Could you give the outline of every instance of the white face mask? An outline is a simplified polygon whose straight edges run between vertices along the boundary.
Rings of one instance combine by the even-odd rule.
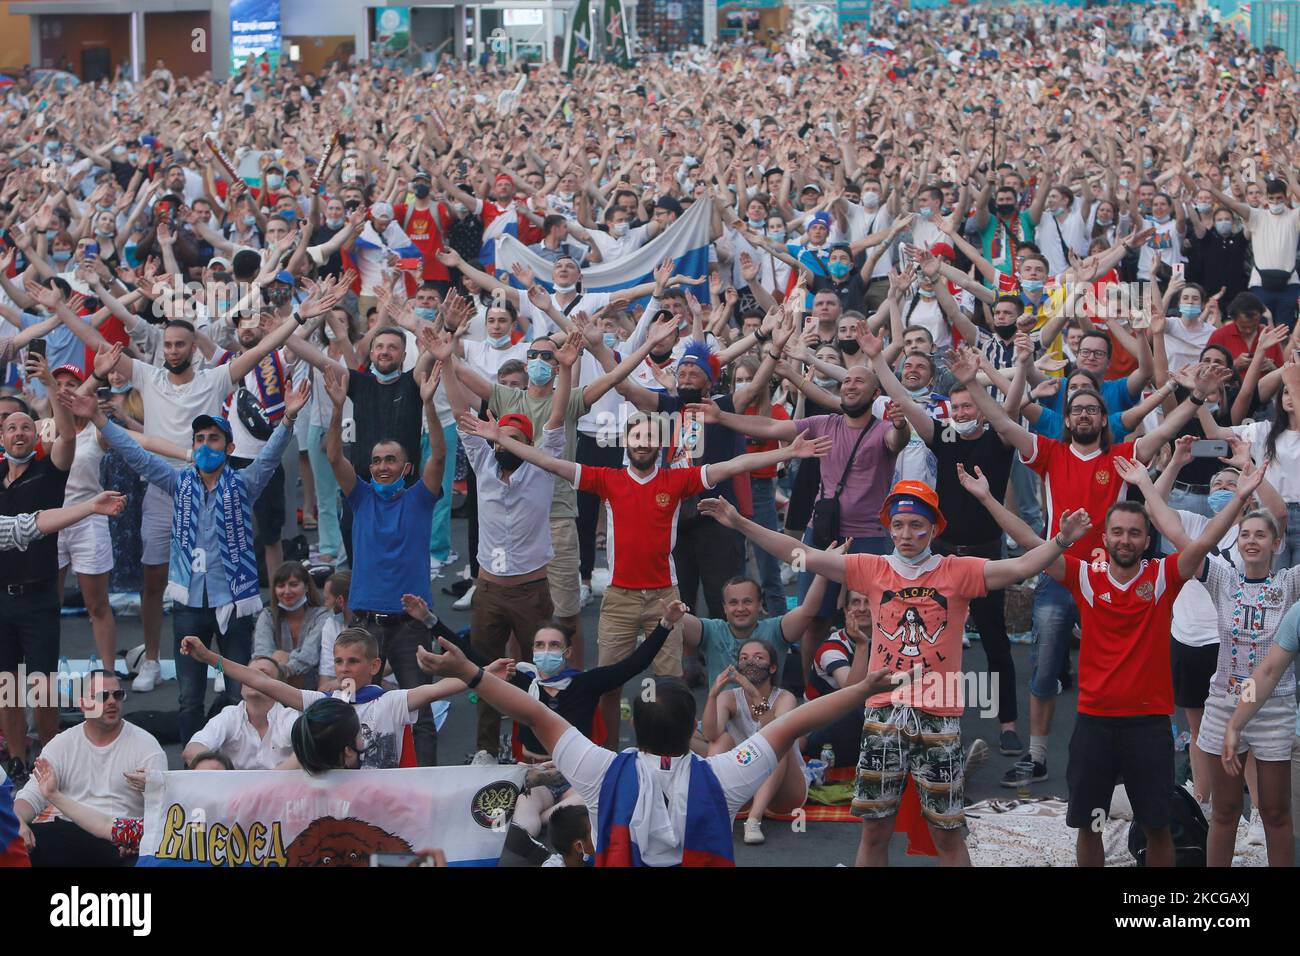
[[[862,194],[862,205],[870,208],[874,208],[878,205],[880,198],[879,192],[874,191],[868,191]]]
[[[967,421],[962,421],[952,420],[951,423],[954,429],[960,436],[967,437],[976,433],[981,426],[981,424],[978,419],[972,419]]]

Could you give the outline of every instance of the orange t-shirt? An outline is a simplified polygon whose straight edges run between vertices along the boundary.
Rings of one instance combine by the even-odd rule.
[[[913,569],[896,557],[862,554],[845,557],[845,586],[869,598],[873,625],[870,649],[869,671],[885,669],[912,673],[912,682],[896,691],[879,694],[867,700],[868,707],[907,706],[941,716],[959,716],[964,708],[961,673],[962,639],[970,600],[987,594],[983,571],[988,559],[974,557],[934,556],[927,560],[913,577],[905,573]]]

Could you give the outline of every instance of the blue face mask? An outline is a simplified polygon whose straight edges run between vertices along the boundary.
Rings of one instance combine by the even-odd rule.
[[[372,478],[369,484],[380,499],[387,502],[392,500],[405,489],[403,481],[400,477],[394,481],[389,483],[384,483]]]
[[[833,279],[840,280],[844,279],[849,273],[851,269],[851,264],[838,261],[828,263],[827,270]]]
[[[244,225],[248,226],[252,226],[256,224],[256,217],[253,215],[247,215],[243,217]]]
[[[1022,289],[1025,293],[1033,295],[1041,293],[1045,287],[1045,283],[1040,280],[1021,280],[1020,284]]]
[[[129,384],[118,386],[111,386],[110,390],[112,394],[124,394],[132,390],[132,386]]]
[[[925,563],[932,555],[932,549],[928,545],[924,550],[913,557],[907,557],[895,550],[894,555],[906,564],[910,566],[919,566]]]
[[[71,252],[67,250],[57,251],[52,253],[52,257],[53,261],[59,264],[64,264],[71,260]]]
[[[416,307],[414,310],[415,315],[419,318],[426,321],[434,321],[437,317],[437,310],[433,308],[421,307]]]
[[[295,209],[280,210],[277,214],[291,223],[295,221],[297,213]]]
[[[539,358],[536,358],[529,361],[527,365],[527,371],[530,383],[540,386],[547,384],[551,381],[553,374],[553,370],[547,361]]]
[[[496,349],[504,349],[510,345],[510,335],[508,334],[495,338],[487,338],[486,340],[489,345]]]
[[[373,373],[377,381],[383,384],[391,384],[396,381],[403,374],[399,368],[387,373],[382,373],[376,370]]]
[[[619,341],[616,333],[608,332],[602,335],[605,346],[611,349],[615,349],[619,343]]]
[[[547,651],[534,654],[533,661],[540,674],[548,676],[557,674],[564,669],[564,654],[560,651]]]
[[[1179,306],[1179,311],[1181,316],[1186,319],[1193,319],[1199,316],[1202,311],[1201,306],[1197,305],[1186,304]]]
[[[26,455],[27,456],[20,457],[10,454],[6,454],[7,460],[17,465],[25,464],[33,459],[35,455],[35,448]]]
[[[217,470],[225,463],[226,455],[224,450],[215,449],[207,445],[203,445],[193,451],[195,464],[200,472],[210,473]]]
[[[924,219],[928,219],[932,217],[935,211],[930,207],[922,207],[917,210],[917,214]]]
[[[1231,503],[1235,496],[1235,492],[1231,490],[1222,489],[1211,492],[1208,496],[1207,501],[1210,510],[1216,515]]]

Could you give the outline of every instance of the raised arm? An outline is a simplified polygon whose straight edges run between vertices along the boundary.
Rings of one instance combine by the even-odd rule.
[[[345,497],[351,493],[358,480],[357,472],[343,454],[342,422],[344,405],[347,399],[349,372],[336,366],[325,369],[325,389],[332,403],[333,411],[329,427],[326,433],[325,447],[326,455],[341,491]]]
[[[495,444],[500,448],[514,453],[523,460],[531,463],[575,485],[578,474],[578,466],[573,462],[551,456],[545,451],[533,445],[518,441],[500,431],[496,416],[488,411],[488,420],[484,421],[468,413],[462,416],[458,423],[461,431],[477,436]],[[558,396],[552,401],[561,401]]]
[[[216,667],[220,673],[228,674],[233,680],[246,685],[289,708],[300,711],[305,709],[301,690],[267,675],[253,668],[223,657],[210,649],[197,636],[184,636],[180,645],[181,654],[192,657],[200,663]]]
[[[976,381],[979,367],[979,354],[966,346],[949,352],[948,367],[957,380],[968,386],[971,398],[1004,442],[1017,450],[1025,460],[1032,459],[1036,448],[1036,438],[1018,423],[1009,417],[1001,403],[995,400],[983,386]]]
[[[823,458],[832,449],[833,441],[828,435],[809,440],[805,429],[788,445],[768,451],[741,455],[720,463],[706,465],[709,484],[715,486],[719,483],[742,473],[775,466],[792,458]]]
[[[736,530],[784,563],[791,563],[798,554],[805,570],[822,575],[833,581],[844,583],[845,557],[836,551],[818,549],[780,532],[769,530],[741,516],[734,506],[721,497],[702,499],[698,505],[700,512],[711,516],[725,526]]]
[[[1181,578],[1188,580],[1200,575],[1205,558],[1218,544],[1238,519],[1241,513],[1248,505],[1264,477],[1264,468],[1247,465],[1241,472],[1233,501],[1212,518],[1197,538],[1178,554],[1178,571]]]

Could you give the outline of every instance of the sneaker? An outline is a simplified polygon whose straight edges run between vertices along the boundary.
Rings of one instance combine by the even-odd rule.
[[[470,761],[470,766],[497,766],[497,758],[486,750],[479,750],[474,755]]]
[[[1251,810],[1250,822],[1246,837],[1247,845],[1264,846],[1266,841],[1264,827],[1262,823],[1262,819],[1258,810]]]
[[[15,792],[23,788],[27,783],[30,777],[30,770],[23,758],[13,757],[4,764],[4,771],[7,777],[12,784]]]
[[[999,739],[999,749],[1001,754],[1007,756],[1021,756],[1025,751],[1025,747],[1015,730],[1005,730],[1001,732]]]
[[[584,608],[591,604],[594,598],[591,586],[585,583],[580,586],[580,607]]]
[[[152,691],[161,680],[161,670],[160,663],[156,660],[146,659],[140,663],[139,671],[132,684],[132,691],[136,693],[146,693]]]
[[[213,688],[214,694],[219,695],[224,694],[226,685],[224,675],[224,673],[218,673],[213,682]]]
[[[744,824],[743,840],[746,845],[758,845],[765,843],[765,837],[761,829],[761,820],[755,820],[747,819]]]
[[[1045,781],[1048,777],[1047,767],[1045,762],[1034,761],[1033,766],[1033,773],[1030,779],[1030,783],[1035,783]],[[1002,786],[1010,788],[1015,788],[1020,784],[1016,777],[1016,772],[1014,766],[1005,773],[1000,782]]]
[[[472,585],[467,589],[463,595],[452,604],[453,609],[464,611],[471,608],[476,587]]]
[[[977,737],[971,744],[966,753],[965,760],[965,775],[968,779],[988,758],[990,749],[985,741]]]
[[[301,525],[304,530],[318,530],[318,520],[316,516],[308,515],[302,519]]]

